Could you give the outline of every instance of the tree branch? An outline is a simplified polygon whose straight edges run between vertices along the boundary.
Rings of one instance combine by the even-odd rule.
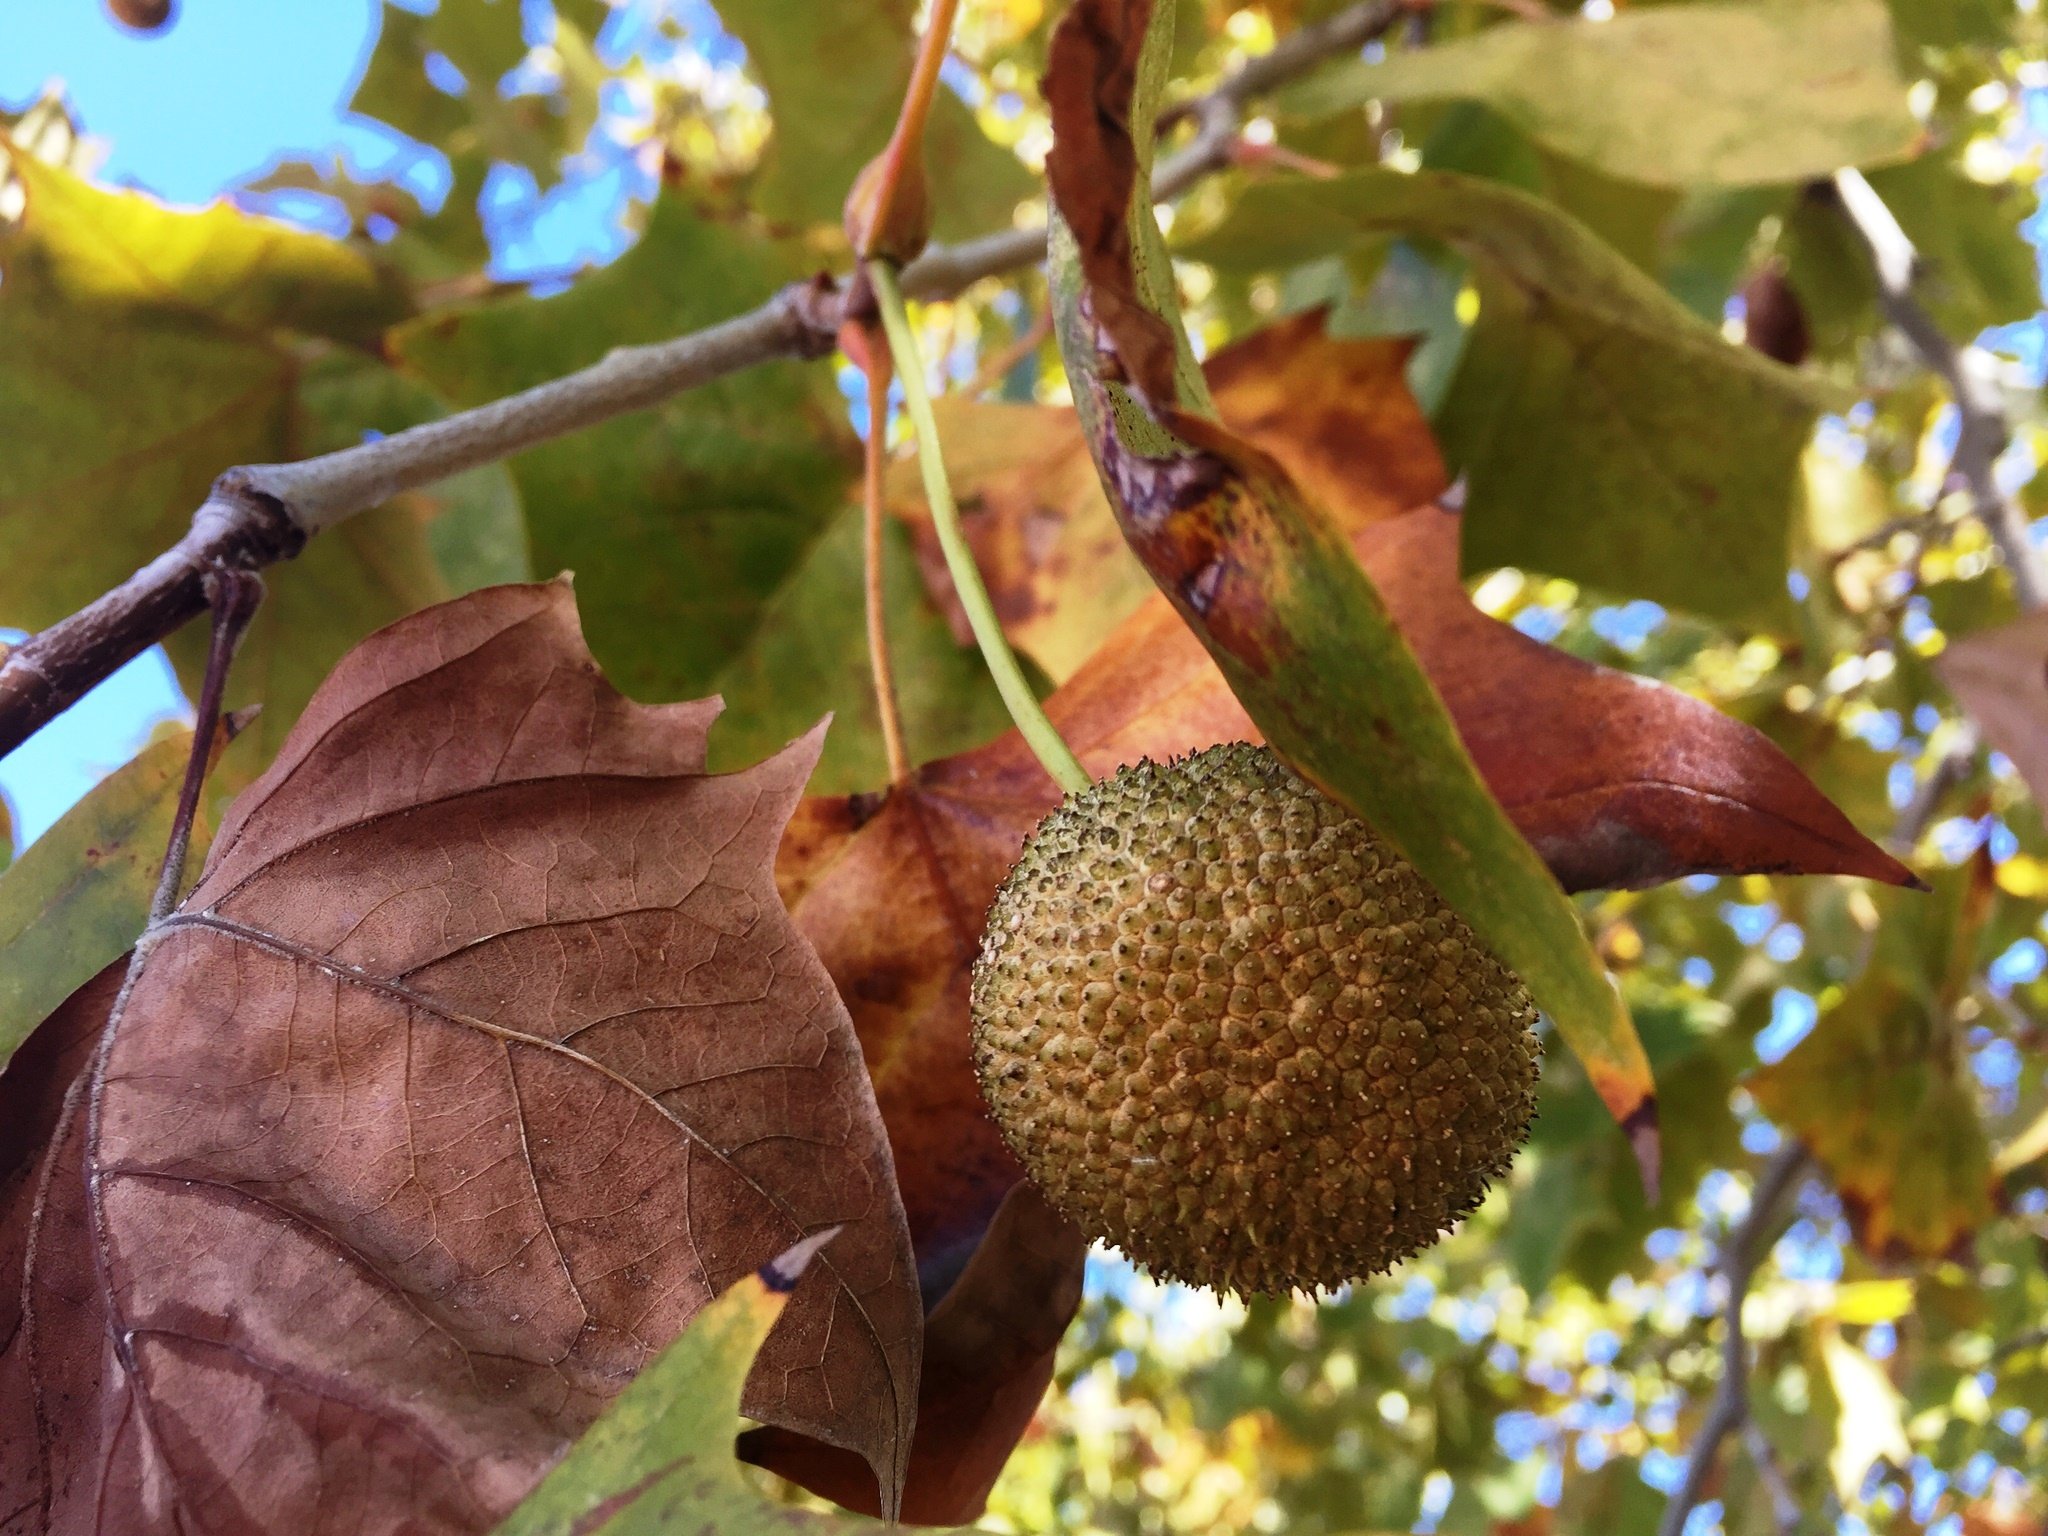
[[[617,349],[592,367],[491,403],[350,448],[298,462],[233,468],[218,478],[181,541],[110,592],[0,657],[0,756],[10,751],[123,664],[205,610],[204,573],[221,569],[255,570],[296,555],[308,538],[399,494],[606,420],[653,406],[684,391],[773,359],[822,356],[831,350],[846,308],[847,285],[822,277],[786,290],[751,312],[661,344]],[[1159,198],[1172,197],[1228,162],[1239,116],[1249,100],[1376,36],[1426,0],[1363,0],[1323,22],[1292,34],[1180,110],[1199,125],[1191,144],[1161,163],[1153,188]],[[1043,260],[1047,234],[1042,228],[1003,231],[950,247],[933,247],[900,274],[905,295],[924,301],[952,297],[977,281]]]
[[[1809,1165],[1806,1150],[1798,1144],[1789,1140],[1757,1176],[1749,1212],[1723,1243],[1717,1264],[1725,1282],[1723,1361],[1721,1378],[1697,1436],[1681,1486],[1666,1507],[1658,1528],[1658,1536],[1680,1536],[1691,1512],[1701,1501],[1723,1440],[1749,1422],[1748,1345],[1741,1320],[1752,1278],[1768,1250],[1767,1238],[1774,1228],[1779,1206]]]
[[[1945,479],[1963,483],[1974,515],[1983,524],[2010,569],[2020,607],[2029,613],[2048,606],[2048,572],[2032,542],[2027,516],[1996,484],[1995,465],[2010,441],[2010,429],[1988,354],[1974,345],[1958,345],[1946,335],[1913,293],[1921,266],[1919,254],[1887,206],[1858,170],[1844,169],[1827,184],[1871,257],[1882,312],[1947,387],[1959,415],[1959,436]]]

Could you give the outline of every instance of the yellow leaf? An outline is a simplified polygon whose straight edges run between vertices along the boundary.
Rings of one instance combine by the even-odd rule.
[[[1835,1443],[1828,1460],[1836,1491],[1845,1505],[1853,1505],[1871,1468],[1881,1460],[1902,1466],[1910,1457],[1899,1393],[1877,1363],[1844,1340],[1831,1324],[1821,1326],[1819,1340],[1829,1380],[1840,1406]]]

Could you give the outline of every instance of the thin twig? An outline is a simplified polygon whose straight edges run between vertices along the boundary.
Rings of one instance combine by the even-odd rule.
[[[1038,351],[1053,333],[1053,310],[1049,305],[1039,311],[1028,329],[981,362],[974,377],[960,392],[966,399],[976,399],[989,390],[1000,386],[1018,364]]]
[[[1753,1416],[1746,1416],[1743,1428],[1743,1443],[1770,1503],[1774,1522],[1781,1536],[1796,1536],[1802,1520],[1801,1510],[1780,1463],[1776,1448]]]
[[[1979,744],[1979,734],[1973,722],[1964,721],[1955,740],[1917,785],[1888,839],[1903,857],[1909,855],[1927,829],[1934,821],[1941,804],[1954,789],[1968,778]]]
[[[1717,1264],[1726,1286],[1722,1375],[1693,1447],[1684,1478],[1665,1509],[1657,1536],[1679,1536],[1693,1508],[1701,1501],[1723,1440],[1747,1422],[1749,1356],[1742,1316],[1750,1285],[1768,1249],[1768,1240],[1784,1198],[1809,1165],[1807,1152],[1797,1142],[1788,1141],[1757,1176],[1749,1212],[1723,1243]]]
[[[1919,254],[1891,212],[1859,171],[1848,169],[1838,172],[1830,183],[1839,206],[1870,254],[1882,312],[1947,387],[1958,414],[1960,433],[1944,480],[1962,482],[1972,510],[1998,548],[2012,576],[2019,605],[2029,613],[2048,606],[2048,570],[2033,545],[2026,513],[1997,486],[1995,465],[2010,441],[2009,425],[1988,354],[1974,345],[1959,345],[1943,331],[1913,293],[1921,266]]]
[[[689,389],[771,360],[828,353],[846,316],[847,286],[822,278],[786,290],[750,312],[661,344],[617,349],[594,366],[495,402],[331,454],[293,463],[240,467],[221,475],[181,541],[113,590],[15,648],[0,661],[0,755],[10,751],[116,669],[205,610],[203,575],[215,569],[258,569],[295,555],[308,538],[402,493],[623,414],[645,409]],[[1249,100],[1378,35],[1421,0],[1365,0],[1323,22],[1289,35],[1184,109],[1202,125],[1192,143],[1160,165],[1153,191],[1168,198],[1227,163],[1237,115]],[[931,248],[900,275],[904,295],[921,301],[954,296],[976,282],[1044,259],[1045,230],[1008,230],[954,246]]]
[[[221,709],[233,657],[263,597],[262,578],[247,570],[221,569],[207,573],[202,585],[214,619],[187,767],[149,915],[150,925],[162,922],[175,908],[183,881],[200,796],[212,756],[215,733],[222,728]]]
[[[880,728],[891,785],[908,784],[912,768],[905,742],[886,620],[883,529],[883,483],[889,415],[890,355],[883,336],[870,334],[865,349],[868,422],[863,469],[864,587],[867,647]]]

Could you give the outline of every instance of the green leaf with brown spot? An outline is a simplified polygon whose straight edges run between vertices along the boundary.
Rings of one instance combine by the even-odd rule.
[[[1220,425],[1179,323],[1169,263],[1144,189],[1148,183],[1153,117],[1170,43],[1170,12],[1138,0],[1079,0],[1055,34],[1046,84],[1056,139],[1047,167],[1060,220],[1052,249],[1059,338],[1083,424],[1129,543],[1212,656],[1267,741],[1310,779],[1391,838],[1502,960],[1518,973],[1580,1058],[1603,1101],[1632,1134],[1649,1180],[1655,1181],[1655,1111],[1650,1069],[1623,1003],[1589,946],[1571,903],[1482,782],[1446,710],[1332,517],[1307,499],[1279,463]]]

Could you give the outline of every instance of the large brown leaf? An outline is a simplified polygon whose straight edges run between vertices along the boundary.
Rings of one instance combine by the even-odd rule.
[[[192,896],[148,937],[91,1070],[76,1078],[53,1142],[4,1187],[0,1253],[26,1255],[0,1347],[0,1527],[8,1530],[473,1531],[493,1526],[606,1401],[717,1292],[811,1231],[846,1228],[804,1280],[749,1383],[749,1412],[861,1453],[893,1504],[912,1427],[920,1338],[918,1295],[886,1142],[846,1012],[774,893],[770,862],[818,751],[815,735],[750,771],[714,777],[701,770],[714,704],[637,707],[609,688],[584,649],[567,586],[498,587],[424,613],[365,641],[328,679],[267,774],[235,805]],[[68,1007],[109,1006],[104,979]]]

